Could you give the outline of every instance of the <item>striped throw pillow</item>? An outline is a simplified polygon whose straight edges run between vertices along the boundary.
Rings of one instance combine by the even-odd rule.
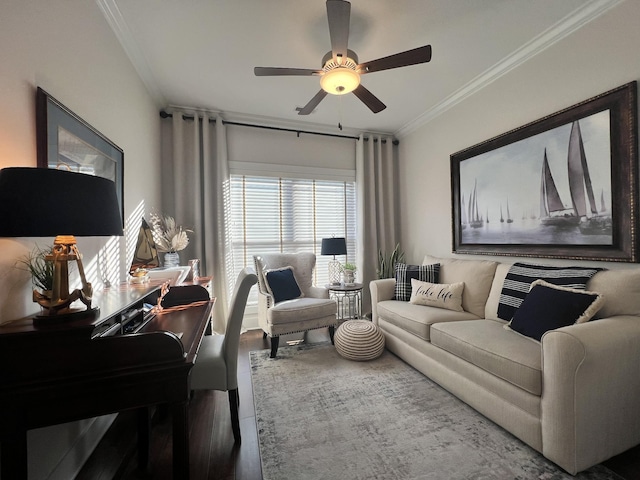
[[[511,321],[515,313],[520,306],[529,291],[531,285],[535,280],[540,279],[552,284],[585,291],[588,280],[599,271],[604,269],[595,267],[571,267],[529,264],[517,262],[512,265],[506,276],[501,293],[498,308],[498,317],[504,320]]]
[[[395,276],[396,282],[394,299],[409,302],[412,291],[411,278],[424,282],[439,283],[439,278],[440,264],[422,265],[410,265],[397,263],[395,267]]]

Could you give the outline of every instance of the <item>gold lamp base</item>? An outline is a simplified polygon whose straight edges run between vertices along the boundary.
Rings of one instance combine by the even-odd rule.
[[[92,312],[91,306],[93,289],[91,283],[87,282],[82,262],[82,256],[77,248],[75,236],[71,235],[60,235],[55,238],[52,253],[44,258],[53,263],[53,285],[51,291],[41,292],[34,290],[32,299],[48,312],[38,316],[38,318],[67,318],[80,312]],[[68,261],[76,261],[82,284],[82,288],[69,292]],[[85,310],[71,309],[70,304],[79,299],[87,307]]]

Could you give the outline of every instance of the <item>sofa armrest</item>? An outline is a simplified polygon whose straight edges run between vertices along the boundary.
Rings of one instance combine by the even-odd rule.
[[[386,279],[382,279],[371,281],[369,285],[371,294],[372,320],[374,324],[378,325],[377,303],[381,301],[394,299],[395,291],[395,285],[396,283],[395,278],[388,278]]]
[[[543,390],[541,408],[543,454],[569,472],[574,474],[628,449],[640,443],[640,341],[640,318],[633,316],[616,316],[547,332],[542,338]]]

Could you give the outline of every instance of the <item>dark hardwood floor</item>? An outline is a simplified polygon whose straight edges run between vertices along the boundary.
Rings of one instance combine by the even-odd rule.
[[[241,336],[239,355],[238,375],[240,399],[240,418],[242,441],[240,445],[234,445],[227,392],[211,391],[195,392],[189,407],[190,429],[190,463],[192,480],[261,480],[262,476],[253,402],[249,360],[249,351],[269,348],[268,340],[262,339],[262,331],[250,331]],[[168,416],[159,411],[153,417],[150,463],[148,471],[142,472],[137,469],[136,444],[136,417],[133,411],[121,413],[77,476],[75,480],[135,480],[144,479],[163,480],[172,478],[171,424]],[[640,445],[604,463],[627,480],[640,480]],[[306,341],[317,342],[328,340],[328,334],[324,329],[308,333]],[[288,339],[295,341],[301,336],[283,337],[281,345]]]

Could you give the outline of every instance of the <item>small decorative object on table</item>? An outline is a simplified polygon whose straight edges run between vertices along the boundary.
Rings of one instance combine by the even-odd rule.
[[[164,261],[164,267],[174,267],[179,266],[180,262],[178,251],[185,249],[188,245],[189,241],[187,234],[190,230],[183,229],[183,227],[177,225],[173,217],[152,213],[151,216],[151,225],[154,239],[158,252],[165,252]]]
[[[194,281],[194,282],[198,280],[200,276],[199,272],[199,268],[200,260],[198,259],[193,259],[189,260],[188,264],[190,268],[189,272],[187,275],[186,280],[190,281]]]
[[[34,288],[40,289],[43,293],[51,291],[53,286],[53,267],[54,267],[53,263],[45,258],[52,254],[52,246],[44,249],[36,245],[31,252],[19,261],[31,275]]]
[[[355,273],[357,269],[357,265],[347,262],[342,265],[343,284],[349,286],[354,285],[355,281]]]
[[[176,252],[166,252],[164,256],[164,261],[163,263],[164,267],[176,267],[180,265],[180,261],[179,254]]]
[[[144,284],[149,282],[150,278],[147,269],[142,268],[138,268],[133,272],[130,273],[128,277],[128,283],[133,284]]]

